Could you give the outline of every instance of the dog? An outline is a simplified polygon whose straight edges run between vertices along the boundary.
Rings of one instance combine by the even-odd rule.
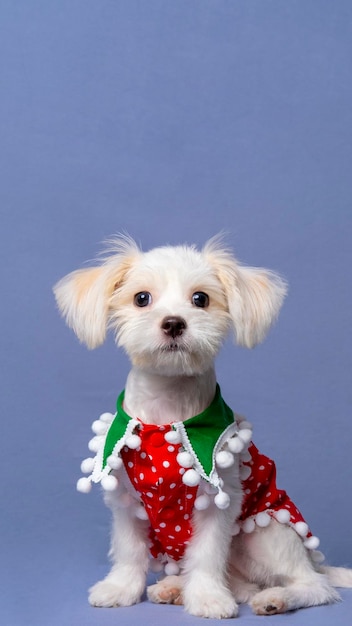
[[[59,310],[80,341],[92,350],[103,343],[110,328],[115,334],[116,343],[125,350],[132,364],[124,391],[119,397],[116,415],[105,413],[92,426],[95,435],[88,446],[96,455],[82,462],[82,471],[89,474],[78,481],[79,491],[89,491],[93,482],[101,482],[113,517],[111,548],[112,569],[108,575],[90,589],[89,602],[98,607],[128,606],[139,602],[145,589],[148,568],[165,569],[165,577],[147,589],[148,598],[153,602],[183,604],[189,614],[210,618],[230,618],[238,615],[238,603],[248,602],[256,615],[268,615],[337,601],[340,597],[335,587],[352,587],[352,570],[323,566],[317,548],[319,542],[285,492],[276,488],[274,463],[257,450],[251,440],[251,425],[225,405],[215,374],[214,361],[227,335],[233,331],[237,344],[250,348],[263,341],[277,317],[287,291],[287,284],[276,272],[241,265],[217,236],[199,250],[194,246],[163,246],[144,253],[130,237],[118,236],[111,241],[105,255],[96,266],[72,272],[57,283],[54,290]]]

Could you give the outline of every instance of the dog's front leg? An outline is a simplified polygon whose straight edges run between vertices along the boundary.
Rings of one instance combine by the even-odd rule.
[[[205,511],[196,511],[194,515],[194,533],[185,555],[183,582],[184,580],[183,597],[185,608],[188,612],[194,615],[209,618],[229,618],[237,615],[238,609],[236,602],[227,585],[226,574],[233,519],[236,514],[231,506],[225,510],[220,510],[213,506]]]
[[[129,606],[139,602],[144,591],[149,560],[148,555],[147,541],[148,523],[144,521],[137,519],[133,513],[133,507],[120,508],[114,500],[116,494],[109,494],[108,504],[112,510],[113,516],[113,525],[110,554],[113,564],[111,570],[105,579],[95,584],[90,590],[89,601],[91,605],[99,607]]]

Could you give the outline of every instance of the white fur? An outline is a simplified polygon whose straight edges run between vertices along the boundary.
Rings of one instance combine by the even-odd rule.
[[[185,420],[203,411],[213,400],[216,383],[214,360],[228,332],[233,330],[237,343],[250,348],[262,341],[277,316],[286,292],[285,282],[276,274],[267,270],[241,266],[216,238],[207,243],[201,252],[192,246],[162,247],[143,253],[132,239],[116,238],[99,266],[74,272],[61,280],[54,289],[59,308],[68,324],[90,349],[104,342],[108,327],[114,332],[117,344],[125,349],[133,365],[126,382],[125,407],[128,414],[147,423],[159,424]],[[193,512],[194,533],[184,557],[181,575],[168,577],[148,589],[149,598],[156,602],[183,602],[187,611],[203,617],[224,618],[235,616],[238,611],[236,602],[250,602],[255,613],[267,615],[307,606],[331,602],[339,598],[331,584],[352,586],[352,573],[341,568],[319,568],[313,565],[301,540],[293,530],[274,521],[250,534],[241,533],[232,539],[233,523],[240,514],[242,496],[237,455],[237,461],[229,468],[220,470],[231,499],[231,506],[223,511],[214,506]],[[96,606],[127,606],[139,601],[144,590],[148,566],[148,521],[136,518],[115,492],[105,494],[114,519],[111,548],[112,568],[108,576],[90,590],[90,603]],[[170,337],[162,328],[164,321],[175,316],[183,319],[186,326],[180,336]],[[209,307],[199,308],[194,305],[191,295],[200,291],[209,295]],[[140,292],[150,292],[152,301],[145,308],[137,307],[133,297]]]

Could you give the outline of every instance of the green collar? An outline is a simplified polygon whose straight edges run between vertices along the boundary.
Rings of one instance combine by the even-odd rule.
[[[218,450],[223,446],[227,439],[237,432],[236,416],[223,400],[219,385],[217,385],[215,396],[209,407],[199,414],[183,422],[176,422],[172,424],[172,428],[179,433],[184,449],[191,453],[195,461],[195,467],[202,477],[216,486],[220,483],[215,467],[215,456]],[[123,409],[123,404],[125,392],[123,391],[119,396],[117,402],[117,413],[108,431],[106,436],[100,471],[103,472],[106,467],[108,457],[112,454],[118,454],[125,444],[126,439],[133,431],[140,422],[130,417]]]

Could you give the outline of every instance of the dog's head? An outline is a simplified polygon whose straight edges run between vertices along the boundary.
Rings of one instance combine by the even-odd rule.
[[[262,341],[277,316],[286,292],[285,282],[276,274],[264,269],[241,266],[228,250],[224,249],[218,239],[210,240],[200,252],[194,246],[160,247],[144,253],[132,239],[119,237],[113,241],[111,248],[99,266],[76,271],[65,277],[55,285],[54,291],[59,308],[67,323],[89,348],[95,348],[104,342],[108,328],[114,330],[117,344],[124,348],[135,366],[166,375],[193,375],[206,371],[210,366],[230,328],[234,330],[237,343],[250,348]]]

